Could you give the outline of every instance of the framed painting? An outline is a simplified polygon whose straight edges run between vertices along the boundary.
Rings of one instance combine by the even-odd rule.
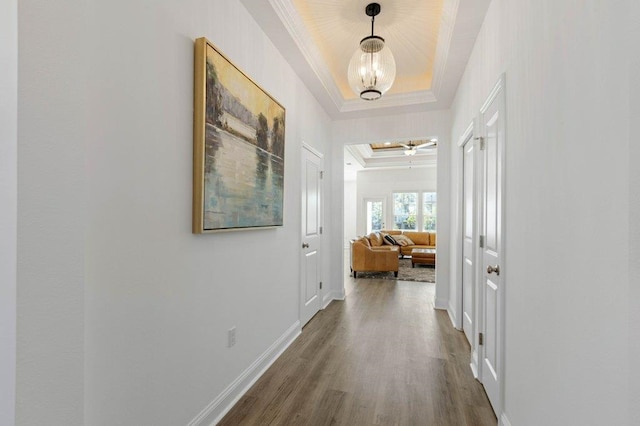
[[[238,68],[204,37],[195,40],[193,182],[193,232],[198,234],[213,232],[277,227],[283,224],[285,138],[285,109],[279,103]]]

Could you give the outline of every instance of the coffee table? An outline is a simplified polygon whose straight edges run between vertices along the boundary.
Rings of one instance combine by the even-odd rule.
[[[416,248],[412,250],[411,255],[412,268],[417,264],[431,265],[435,266],[436,258],[436,249],[422,248]]]

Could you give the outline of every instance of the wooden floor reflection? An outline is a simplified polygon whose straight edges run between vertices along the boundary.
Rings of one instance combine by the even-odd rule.
[[[221,421],[221,425],[465,425],[471,426],[496,425],[497,421],[482,387],[473,377],[469,367],[470,348],[462,332],[454,330],[446,312],[433,309],[435,285],[427,283],[347,278],[346,287],[347,297],[345,301],[335,301],[313,318],[303,330],[302,334],[283,354]]]

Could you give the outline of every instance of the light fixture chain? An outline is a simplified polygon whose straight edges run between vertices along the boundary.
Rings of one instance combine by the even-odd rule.
[[[371,36],[374,36],[374,26],[375,16],[376,15],[372,16],[371,25]]]

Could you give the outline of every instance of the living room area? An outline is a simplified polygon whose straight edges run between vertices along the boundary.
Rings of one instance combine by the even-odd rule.
[[[428,137],[409,141],[382,141],[370,144],[348,145],[344,148],[344,231],[345,281],[352,279],[393,280],[436,283],[436,243],[438,174],[437,161],[437,136]]]

